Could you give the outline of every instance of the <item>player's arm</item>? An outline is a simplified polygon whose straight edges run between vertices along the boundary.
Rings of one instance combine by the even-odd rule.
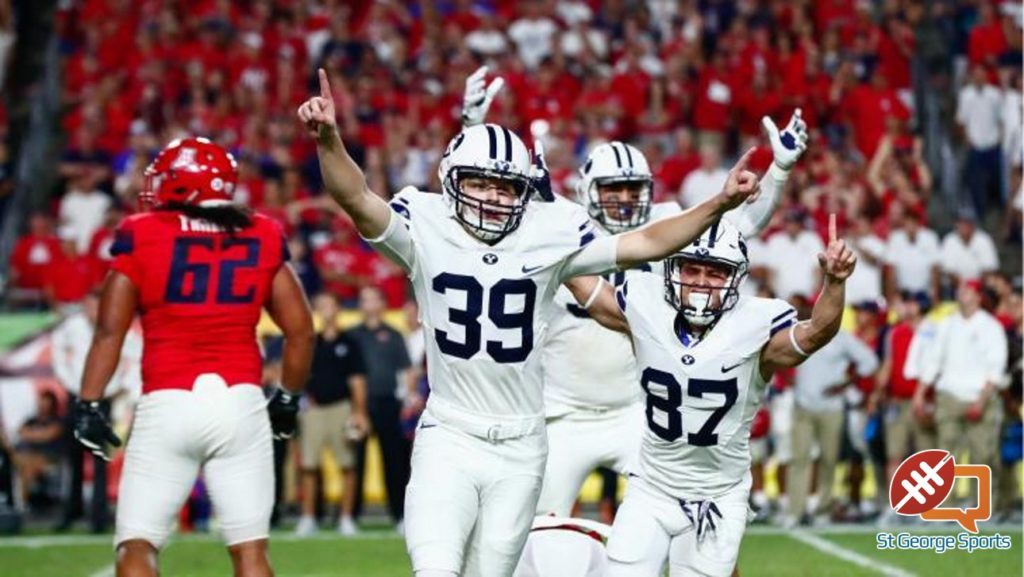
[[[579,305],[598,323],[608,329],[629,335],[629,326],[627,320],[616,302],[615,292],[612,285],[599,276],[583,276],[570,279],[564,283],[573,295]]]
[[[777,206],[791,169],[807,148],[808,137],[806,123],[802,120],[802,110],[797,108],[781,133],[769,116],[762,117],[762,125],[769,138],[773,154],[773,162],[760,181],[760,193],[750,202],[744,203],[725,214],[724,218],[733,223],[745,238],[757,236],[768,225]]]
[[[617,241],[615,263],[620,268],[630,268],[646,262],[660,261],[691,243],[724,214],[752,197],[758,192],[759,184],[757,175],[745,169],[755,149],[750,148],[730,171],[726,182],[719,194],[679,214],[658,220],[638,229],[613,236]]]
[[[273,433],[276,439],[290,438],[296,430],[299,397],[309,377],[315,339],[312,317],[307,299],[299,281],[290,265],[285,263],[278,270],[273,279],[269,298],[266,304],[267,310],[273,320],[282,331],[284,339],[282,355],[281,387],[275,392],[268,405]]]
[[[810,319],[793,325],[789,329],[776,332],[762,349],[760,364],[762,376],[767,380],[777,369],[796,366],[833,339],[840,327],[845,301],[845,283],[854,270],[857,258],[846,246],[844,241],[837,239],[835,215],[830,215],[829,228],[829,244],[824,253],[818,255],[824,278],[823,287],[815,304]]]
[[[138,290],[129,278],[120,272],[112,271],[107,276],[101,295],[97,322],[83,372],[79,401],[75,407],[74,434],[76,439],[98,457],[109,460],[105,452],[105,445],[121,446],[121,442],[112,429],[100,406],[107,384],[115,373],[121,358],[121,347],[133,321],[138,301]]]
[[[298,115],[315,139],[321,172],[326,190],[353,220],[360,234],[366,238],[376,238],[385,232],[391,219],[391,211],[386,202],[369,189],[364,174],[348,153],[341,139],[337,125],[334,101],[327,75],[323,69],[318,69],[320,95],[309,99],[298,108]]]

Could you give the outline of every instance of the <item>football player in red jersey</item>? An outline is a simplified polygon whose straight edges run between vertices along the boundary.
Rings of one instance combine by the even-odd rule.
[[[117,576],[157,576],[157,553],[164,543],[201,467],[237,576],[260,577],[273,575],[266,552],[274,490],[271,437],[289,437],[295,429],[299,392],[308,378],[314,335],[309,304],[289,263],[284,233],[276,221],[231,203],[237,172],[233,158],[220,147],[201,137],[174,141],[163,150],[146,171],[147,185],[142,199],[152,210],[127,218],[118,229],[111,252],[115,256],[102,293],[98,325],[88,355],[75,420],[75,438],[104,459],[106,444],[121,445],[97,406],[116,367],[123,339],[137,311],[141,314],[144,342],[143,395],[137,406],[120,485],[116,522]],[[262,361],[254,330],[264,307],[285,334],[282,385],[267,404],[260,385]]]

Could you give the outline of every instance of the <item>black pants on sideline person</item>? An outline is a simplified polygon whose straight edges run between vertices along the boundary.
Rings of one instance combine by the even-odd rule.
[[[410,474],[410,443],[402,434],[400,423],[401,401],[390,397],[369,397],[367,401],[367,411],[372,424],[373,434],[377,436],[382,455],[389,513],[396,522],[403,519],[405,490]],[[361,515],[363,502],[363,485],[366,457],[366,442],[361,442],[356,449],[356,499],[353,515],[356,519]]]
[[[68,462],[70,473],[64,511],[57,530],[62,531],[69,529],[73,522],[84,515],[83,492],[83,474],[84,464],[83,457],[93,459],[93,487],[89,517],[90,528],[93,533],[106,532],[110,523],[107,494],[107,462],[93,455],[84,448],[73,436],[74,427],[73,409],[68,411],[65,427],[66,435],[65,443],[68,448]],[[106,417],[110,418],[110,402],[104,399],[99,406]],[[70,395],[69,407],[74,407],[78,396]]]

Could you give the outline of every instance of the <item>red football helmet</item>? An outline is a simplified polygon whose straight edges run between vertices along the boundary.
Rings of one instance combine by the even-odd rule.
[[[231,154],[218,145],[203,137],[191,137],[171,141],[145,170],[145,185],[139,196],[140,204],[145,208],[157,207],[169,203],[200,205],[226,204],[232,200],[238,175],[237,164]]]

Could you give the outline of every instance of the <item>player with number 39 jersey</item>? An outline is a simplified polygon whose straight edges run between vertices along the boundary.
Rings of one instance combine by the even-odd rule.
[[[457,575],[511,576],[527,537],[540,490],[546,454],[539,346],[546,334],[553,296],[559,285],[574,278],[661,259],[691,242],[723,212],[745,201],[757,190],[756,176],[742,169],[750,155],[743,159],[720,194],[690,211],[620,235],[597,237],[584,210],[569,204],[529,202],[541,174],[546,171],[539,159],[532,161],[523,141],[504,127],[488,124],[471,127],[452,138],[440,163],[441,196],[406,190],[387,203],[368,188],[364,175],[345,150],[337,129],[333,95],[325,72],[320,70],[320,94],[301,105],[297,113],[315,138],[326,190],[353,219],[362,237],[408,272],[419,302],[428,352],[428,377],[433,391],[416,434],[405,514],[406,542],[416,577],[453,577]],[[466,564],[465,552],[475,533],[476,555]]]

